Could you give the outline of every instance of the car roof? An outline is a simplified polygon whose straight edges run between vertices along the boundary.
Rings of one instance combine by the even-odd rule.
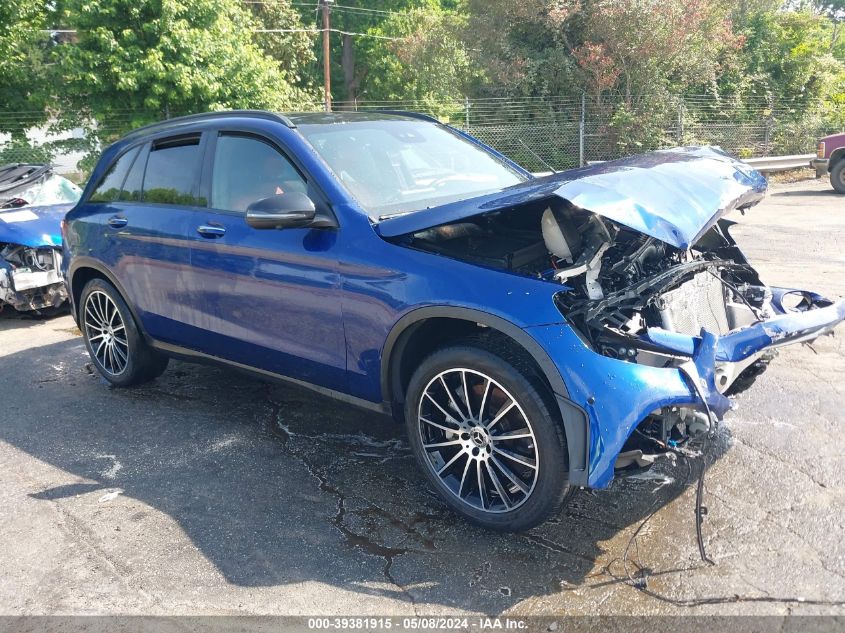
[[[183,127],[187,124],[207,122],[227,118],[248,118],[268,120],[280,123],[290,128],[294,128],[298,125],[324,125],[371,121],[410,120],[421,120],[438,123],[434,117],[419,113],[391,110],[380,110],[360,112],[315,112],[281,113],[259,110],[224,110],[177,117],[158,122],[135,129],[126,135],[122,140],[134,139],[146,135]]]

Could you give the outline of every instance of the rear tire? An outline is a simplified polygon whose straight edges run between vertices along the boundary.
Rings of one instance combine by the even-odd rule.
[[[841,194],[845,194],[845,156],[832,165],[830,176],[830,180],[834,190]]]
[[[453,510],[475,524],[498,531],[522,531],[540,524],[559,512],[568,495],[568,456],[564,430],[549,390],[535,374],[520,363],[477,345],[476,340],[434,352],[421,363],[411,379],[406,398],[405,417],[410,445],[430,484]]]
[[[169,359],[150,347],[141,335],[130,310],[118,291],[104,279],[93,279],[86,284],[81,294],[79,304],[79,323],[85,344],[94,365],[102,376],[113,385],[123,387],[145,383],[161,375],[167,367]]]

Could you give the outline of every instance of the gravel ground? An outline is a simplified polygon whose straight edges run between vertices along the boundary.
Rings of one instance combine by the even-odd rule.
[[[480,614],[810,614],[845,615],[845,440],[842,435],[845,363],[842,334],[784,350],[752,390],[741,395],[709,451],[704,536],[712,566],[699,560],[694,524],[694,466],[681,462],[597,492],[578,492],[559,519],[521,535],[496,535],[462,523],[429,492],[416,468],[400,427],[387,420],[288,387],[265,384],[224,369],[173,362],[163,377],[142,389],[112,390],[94,372],[70,316],[33,320],[4,316],[0,318],[0,566],[0,614]],[[735,236],[767,280],[845,296],[845,198],[835,195],[824,181],[776,185],[766,201],[736,221]],[[629,552],[631,572],[639,565],[649,570],[648,595],[624,582],[623,555],[636,528],[656,509]]]

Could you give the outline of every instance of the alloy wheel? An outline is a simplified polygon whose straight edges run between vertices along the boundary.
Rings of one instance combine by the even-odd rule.
[[[83,313],[83,318],[86,335],[95,359],[104,371],[114,376],[120,375],[125,371],[128,364],[129,348],[124,322],[114,301],[104,291],[96,290],[89,294],[85,302]]]
[[[539,458],[533,429],[521,406],[510,392],[491,377],[472,369],[455,368],[441,372],[429,381],[418,403],[418,427],[421,443],[427,457],[427,464],[448,491],[462,502],[478,510],[494,513],[509,512],[519,507],[530,497],[538,478]]]

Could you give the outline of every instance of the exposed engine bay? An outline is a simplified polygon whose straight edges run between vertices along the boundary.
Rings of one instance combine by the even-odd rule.
[[[723,219],[705,231],[693,246],[685,251],[556,198],[500,210],[412,234],[411,247],[560,284],[567,289],[556,296],[562,313],[594,351],[615,359],[658,367],[677,367],[685,360],[644,338],[648,327],[697,336],[704,329],[719,336],[773,316],[771,291],[760,280],[727,231],[732,223]],[[621,456],[617,467],[642,467],[649,463],[642,450],[679,444],[690,437],[708,432],[715,422],[700,410],[675,409],[658,411],[644,421]],[[763,370],[775,352],[759,353],[740,363],[718,363],[715,382],[722,393],[735,393],[748,387]],[[642,447],[635,441],[638,436],[649,438]]]
[[[722,220],[707,231],[691,250],[682,250],[574,206],[556,198],[525,208],[497,211],[457,223],[432,228],[413,234],[413,247],[467,261],[537,277],[567,286],[568,291],[557,295],[563,312],[594,349],[608,356],[658,366],[671,361],[625,345],[650,326],[697,336],[703,327],[719,335],[770,316],[770,294],[727,232],[730,223]]]

